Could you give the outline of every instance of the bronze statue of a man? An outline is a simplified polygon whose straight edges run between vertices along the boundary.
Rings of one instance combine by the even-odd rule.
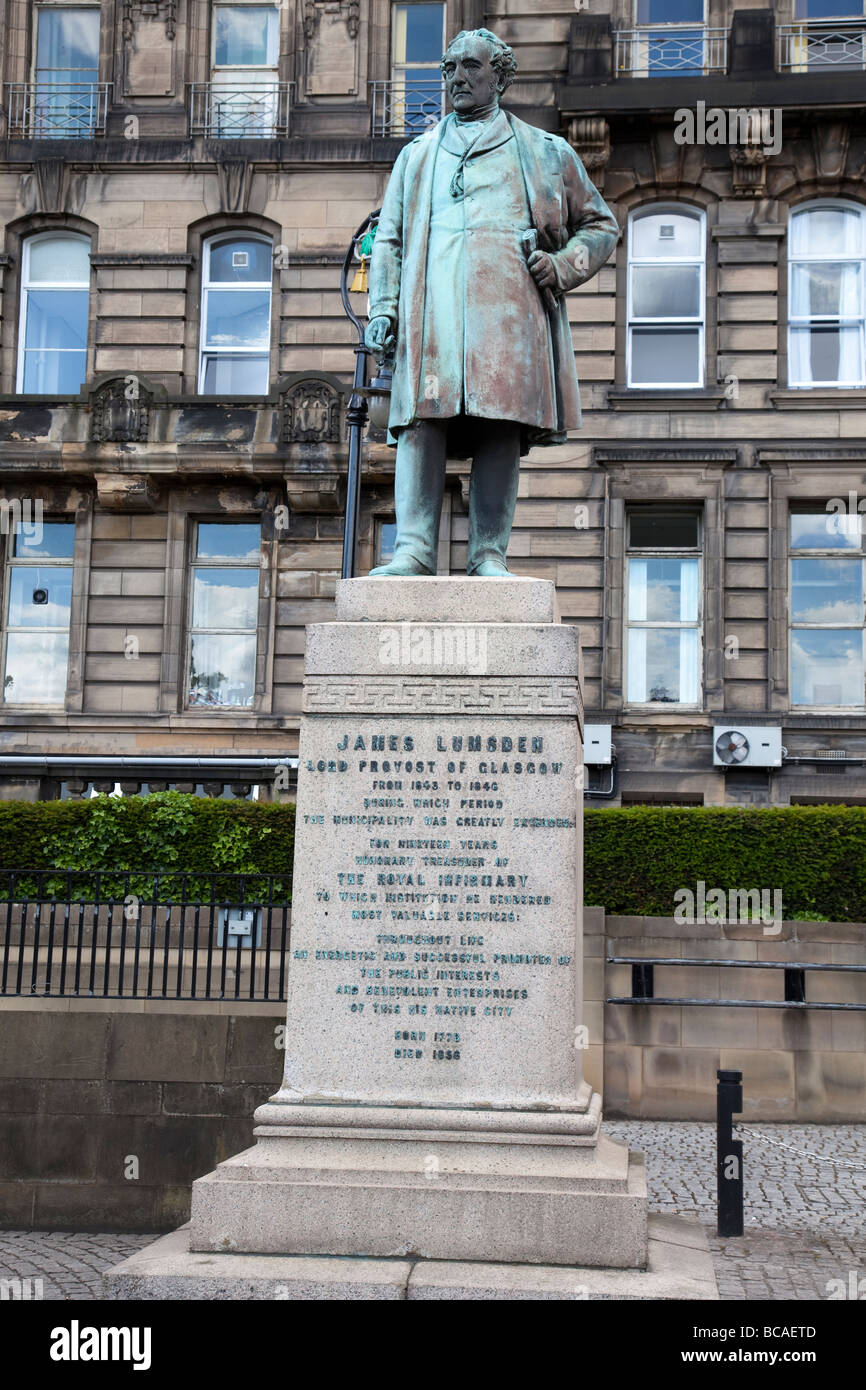
[[[512,50],[487,29],[461,32],[448,47],[441,65],[453,112],[403,149],[394,166],[381,212],[370,266],[370,315],[365,342],[378,356],[395,354],[388,440],[397,442],[395,489],[397,536],[393,560],[371,573],[382,576],[434,575],[447,455],[471,458],[467,574],[487,577],[508,575],[506,555],[517,495],[520,457],[533,445],[565,443],[566,431],[580,425],[579,392],[564,293],[591,278],[607,259],[619,234],[616,220],[590,181],[578,156],[563,139],[531,126],[500,109],[500,100],[517,68]]]

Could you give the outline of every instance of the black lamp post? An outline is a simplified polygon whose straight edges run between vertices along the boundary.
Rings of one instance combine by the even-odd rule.
[[[368,418],[368,408],[366,396],[367,360],[371,354],[364,341],[364,326],[354,311],[349,298],[348,275],[357,247],[366,234],[376,225],[381,210],[377,209],[368,216],[354,234],[344,259],[341,275],[341,297],[344,311],[358,333],[358,345],[354,348],[355,364],[352,393],[347,411],[349,448],[342,562],[342,579],[353,578],[355,574],[359,517],[361,458],[363,434]]]

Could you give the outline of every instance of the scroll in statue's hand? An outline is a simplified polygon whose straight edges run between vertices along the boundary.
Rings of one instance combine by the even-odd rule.
[[[396,345],[396,338],[393,332],[390,319],[386,316],[378,316],[370,320],[365,331],[365,346],[379,356],[390,354]]]
[[[556,284],[556,275],[553,263],[549,255],[542,251],[536,250],[529,257],[527,262],[529,270],[540,289],[553,288]]]

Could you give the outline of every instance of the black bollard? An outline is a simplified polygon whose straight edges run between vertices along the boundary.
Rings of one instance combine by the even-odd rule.
[[[742,1071],[717,1070],[717,1234],[721,1237],[743,1236],[743,1143],[733,1137],[733,1114],[743,1112]]]

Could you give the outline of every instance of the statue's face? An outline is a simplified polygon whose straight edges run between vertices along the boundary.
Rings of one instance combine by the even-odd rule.
[[[499,77],[491,62],[491,47],[483,38],[472,37],[448,48],[443,63],[443,70],[446,89],[454,109],[460,115],[470,115],[474,110],[489,107],[492,101],[499,105]]]

